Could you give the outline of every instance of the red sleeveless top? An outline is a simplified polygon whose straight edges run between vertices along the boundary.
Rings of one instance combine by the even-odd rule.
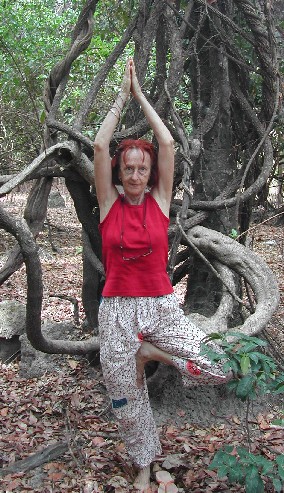
[[[172,293],[173,289],[166,270],[168,258],[168,231],[169,219],[164,215],[156,201],[148,192],[143,203],[139,205],[131,205],[126,202],[123,195],[119,196],[104,219],[99,226],[102,237],[102,244],[103,262],[106,274],[106,280],[102,295],[107,297],[122,296],[160,296]]]

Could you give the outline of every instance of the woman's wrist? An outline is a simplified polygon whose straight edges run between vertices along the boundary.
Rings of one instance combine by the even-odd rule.
[[[126,101],[128,97],[128,95],[121,92],[119,92],[112,106],[109,111],[115,115],[118,120],[120,120],[121,114]]]
[[[136,91],[135,94],[133,92],[133,96],[138,103],[140,103],[140,101],[147,100],[147,99],[143,92],[141,91],[143,90],[138,90],[140,91]]]
[[[116,102],[118,102],[118,104],[122,105],[122,108],[126,102],[128,98],[128,94],[125,93],[121,91],[119,91],[119,93],[117,95]]]

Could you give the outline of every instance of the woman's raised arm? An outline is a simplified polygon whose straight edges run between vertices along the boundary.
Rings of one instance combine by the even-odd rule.
[[[131,72],[131,92],[133,96],[140,105],[142,110],[154,133],[159,145],[158,156],[158,171],[159,173],[157,185],[152,190],[153,195],[159,204],[164,213],[168,216],[172,192],[174,169],[174,141],[172,135],[155,110],[148,101],[143,93],[137,78],[134,63],[132,60],[131,62],[130,68]]]
[[[129,97],[131,84],[131,76],[130,69],[131,61],[129,59],[126,65],[125,71],[120,90],[112,106],[108,112],[95,138],[94,145],[94,171],[96,192],[100,208],[100,220],[102,221],[107,214],[110,208],[118,196],[117,190],[112,182],[112,177],[111,158],[109,152],[109,145],[114,132],[120,117],[121,112],[125,103]]]

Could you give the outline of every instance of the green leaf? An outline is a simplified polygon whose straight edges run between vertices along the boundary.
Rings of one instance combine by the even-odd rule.
[[[238,236],[238,231],[235,229],[231,229],[230,235],[229,235],[232,239],[236,239]]]
[[[236,380],[233,380],[229,381],[226,385],[227,389],[232,392],[235,391],[238,385],[239,381],[235,379]]]
[[[279,419],[273,420],[271,424],[274,425],[276,425],[284,427],[284,417],[283,419]]]
[[[247,472],[245,480],[246,493],[263,493],[264,491],[264,487],[263,482],[259,474],[257,467],[252,465],[247,468]]]
[[[283,465],[278,465],[278,474],[282,481],[284,481],[284,469]]]
[[[43,111],[40,113],[40,115],[39,119],[41,124],[43,124],[45,122],[46,116],[45,110],[41,110]]]
[[[219,450],[215,455],[209,467],[210,470],[214,469],[218,469],[220,467],[224,464],[224,460],[227,454],[222,450]]]
[[[240,458],[243,459],[247,459],[249,457],[249,453],[247,449],[247,448],[240,446],[238,447],[237,448],[237,452]]]
[[[277,478],[274,478],[273,480],[273,484],[275,489],[277,493],[281,493],[283,491],[282,488],[283,483]]]
[[[230,445],[226,445],[224,448],[226,455],[229,454],[231,454],[234,449],[234,446]]]
[[[254,388],[253,386],[255,382],[255,376],[250,374],[249,374],[240,379],[237,386],[236,391],[236,396],[244,400],[248,397],[254,395]]]
[[[218,468],[218,476],[219,478],[223,478],[223,477],[227,476],[228,470],[230,469],[227,465],[223,465]]]
[[[284,469],[284,454],[277,456],[275,460],[278,466],[282,466]]]
[[[235,373],[238,373],[240,369],[240,368],[239,364],[234,360],[233,359],[229,360],[229,361],[225,363],[224,368],[224,372],[225,370],[225,365],[226,367],[226,371],[231,368]]]
[[[273,471],[274,467],[274,465],[273,461],[269,460],[264,457],[260,455],[255,456],[255,457],[257,465],[262,468],[262,474],[265,475],[266,475],[272,471]]]
[[[241,359],[240,364],[243,375],[245,375],[247,374],[249,370],[251,365],[250,364],[250,359],[248,355],[246,354],[244,354]]]
[[[236,464],[236,466],[232,468],[228,471],[228,478],[230,483],[236,483],[243,484],[245,479],[245,474],[244,472],[245,470],[240,464]]]
[[[211,341],[223,339],[223,335],[217,332],[213,332],[205,336],[203,340],[201,341],[205,343],[205,344]]]
[[[276,378],[272,383],[272,388],[273,392],[279,394],[277,393],[282,393],[284,390],[284,375],[281,374],[281,375]]]
[[[250,352],[254,349],[258,347],[258,344],[254,342],[250,341],[248,342],[242,346],[243,351],[246,352]]]

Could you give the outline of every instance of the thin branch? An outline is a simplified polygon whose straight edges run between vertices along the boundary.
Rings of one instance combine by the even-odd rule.
[[[62,294],[59,294],[53,293],[48,296],[52,297],[62,299],[69,301],[73,304],[73,308],[74,312],[73,311],[75,325],[78,326],[80,325],[79,312],[79,304],[78,300],[74,297]]]
[[[87,95],[84,100],[82,105],[77,115],[74,120],[73,125],[73,130],[80,130],[82,127],[89,111],[92,106],[96,96],[103,83],[104,83],[108,74],[113,67],[118,58],[123,52],[123,51],[130,39],[136,26],[137,20],[136,16],[129,24],[127,28],[124,32],[122,37],[106,60],[96,76],[96,77],[91,86]]]
[[[164,0],[167,5],[175,12],[175,14],[179,16],[185,24],[186,24],[194,31],[195,31],[195,27],[185,19],[175,7],[166,0]],[[256,70],[254,67],[250,66],[243,62],[228,54],[227,53],[227,57],[238,65],[244,67],[251,72],[255,72]],[[201,39],[205,40],[211,47],[220,52],[220,48],[207,38],[204,35],[200,34]],[[251,39],[249,41],[253,43]]]
[[[279,88],[280,86],[279,77],[277,77],[277,87],[274,106],[274,110],[270,121],[258,145],[249,160],[243,174],[238,193],[236,197],[236,222],[238,222],[239,209],[240,201],[241,191],[243,187],[249,170],[252,163],[262,147],[264,143],[271,131],[276,117],[279,106],[280,97]]]
[[[284,214],[284,211],[283,211],[279,213],[278,213],[256,225],[249,228],[236,237],[236,240],[239,240],[241,237],[254,230],[266,223],[270,221],[275,219],[275,218]]]
[[[64,123],[54,120],[49,117],[48,117],[46,121],[46,125],[51,128],[53,128],[65,133],[70,137],[72,137],[75,141],[84,145],[85,145],[90,152],[93,152],[93,141],[87,137],[77,130]]]
[[[68,444],[65,442],[58,442],[48,446],[40,451],[35,453],[24,459],[20,460],[9,466],[4,468],[0,469],[0,477],[4,477],[9,474],[28,471],[37,467],[47,462],[54,461],[59,457],[65,454],[68,450]]]

